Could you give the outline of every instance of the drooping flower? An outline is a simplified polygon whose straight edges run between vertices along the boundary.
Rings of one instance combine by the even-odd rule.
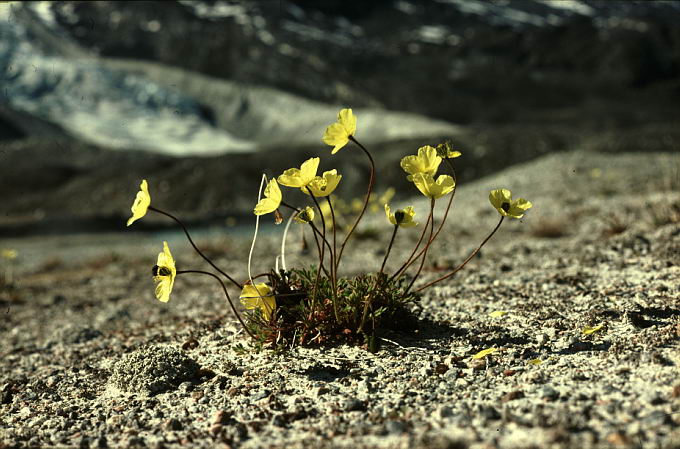
[[[418,154],[402,157],[400,164],[403,170],[410,174],[406,177],[409,181],[413,181],[413,175],[418,173],[427,174],[434,176],[443,159],[437,154],[437,150],[430,146],[425,146],[418,149]]]
[[[461,152],[454,150],[450,141],[445,142],[437,145],[436,150],[438,156],[444,159],[452,158],[456,158],[461,156]]]
[[[150,205],[151,201],[150,195],[148,189],[148,185],[146,180],[143,180],[140,185],[140,191],[138,192],[131,208],[132,215],[127,222],[127,226],[129,226],[135,221],[145,216]]]
[[[311,192],[315,197],[325,197],[331,194],[337,187],[343,175],[336,174],[338,170],[334,169],[329,171],[324,172],[322,176],[315,177],[307,186],[307,188],[302,188],[303,192],[307,193]]]
[[[352,113],[352,109],[342,109],[338,115],[338,121],[332,124],[327,127],[322,138],[323,142],[334,147],[331,154],[334,154],[347,144],[350,136],[354,136],[356,132],[356,116]]]
[[[523,198],[518,199],[513,201],[510,190],[504,189],[497,189],[491,191],[489,195],[489,199],[493,207],[503,216],[515,218],[522,218],[525,211],[532,207],[532,203]]]
[[[255,284],[256,285],[248,284],[244,285],[239,299],[246,309],[254,309],[259,308],[266,321],[270,319],[276,307],[276,300],[270,287],[263,283]]]
[[[264,215],[273,212],[277,210],[282,200],[282,194],[277,182],[276,179],[272,179],[267,185],[264,191],[265,198],[260,199],[254,209],[254,215]]]
[[[297,214],[294,218],[294,221],[298,223],[308,223],[314,220],[315,214],[314,209],[308,206],[307,206],[301,210]]]
[[[412,206],[409,206],[404,209],[398,209],[393,215],[389,206],[390,205],[386,204],[384,206],[386,215],[390,223],[401,227],[408,228],[416,226],[418,223],[413,220],[415,212]]]
[[[412,180],[416,187],[427,197],[433,199],[437,199],[451,192],[455,187],[455,182],[451,176],[447,175],[440,175],[435,182],[433,175],[420,173],[415,173]]]
[[[278,182],[284,186],[293,187],[299,187],[301,188],[309,184],[316,176],[317,171],[321,158],[315,157],[307,160],[308,161],[303,162],[300,168],[292,168],[284,171],[284,173],[278,177]]]
[[[168,302],[173,287],[176,274],[175,262],[170,252],[167,242],[164,241],[164,247],[163,252],[159,253],[157,263],[153,268],[153,280],[157,283],[155,291],[155,295],[157,299],[163,302]]]

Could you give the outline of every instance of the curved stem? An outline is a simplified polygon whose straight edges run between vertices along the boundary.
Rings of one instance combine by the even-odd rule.
[[[389,255],[393,245],[399,227],[398,223],[397,225],[394,225],[394,229],[384,258],[380,269],[380,274],[384,273],[384,268]]]
[[[444,215],[440,224],[437,230],[431,238],[431,239],[428,243],[428,245],[437,238],[443,227],[447,219],[450,210],[452,205],[453,200],[457,190],[457,179],[456,175],[455,170],[449,159],[445,159],[445,161],[449,167],[452,173],[452,177],[454,180],[454,189],[449,199]],[[414,258],[415,251],[411,255],[407,261],[404,265],[399,271],[404,271],[408,269],[422,254],[425,249],[426,248],[422,248]]]
[[[309,223],[313,230],[315,234],[315,240],[317,236],[321,237],[322,235],[321,231],[319,231],[317,227],[310,221]],[[280,204],[291,209],[299,212],[301,210],[297,208],[284,202]],[[329,242],[324,238],[323,243],[329,248],[329,252],[331,250],[331,246]],[[317,240],[317,248],[320,254],[321,251],[321,247]]]
[[[254,233],[250,249],[249,251],[247,268],[248,272],[248,276],[251,284],[254,284],[251,272],[251,266],[252,258],[259,229],[259,225],[260,215],[256,215],[256,220]],[[260,185],[258,193],[258,202],[260,201],[264,184],[267,182],[266,175],[263,174],[262,176]]]
[[[192,239],[187,229],[183,223],[176,217],[171,214],[156,208],[152,206],[149,206],[148,209],[166,216],[172,219],[180,225],[190,243],[196,252],[207,262],[216,270],[223,275],[238,288],[241,289],[244,287],[239,283],[226,273],[218,267],[206,256],[201,252]]]
[[[431,199],[431,206],[430,215],[432,219],[430,223],[430,234],[428,238],[428,242],[422,252],[422,257],[420,265],[418,270],[404,292],[404,296],[406,295],[413,285],[417,279],[421,272],[425,262],[428,250],[432,242],[432,237],[434,230],[434,213],[435,199]]]
[[[281,248],[281,254],[280,252],[281,258],[282,268],[284,272],[286,271],[285,254],[286,239],[291,224],[293,220],[297,213],[293,213],[289,218],[286,224],[283,235],[282,239]]]
[[[247,327],[238,313],[229,295],[226,287],[223,281],[219,277],[212,273],[206,271],[194,270],[185,270],[181,271],[177,271],[176,275],[191,273],[202,274],[207,275],[212,277],[218,281],[222,287],[224,293],[231,307],[231,308],[238,320],[250,337],[256,340],[256,338],[250,331]]]
[[[504,216],[501,216],[500,220],[496,226],[493,230],[475,250],[468,256],[463,263],[462,263],[451,272],[446,275],[441,277],[422,286],[415,290],[415,294],[430,286],[448,278],[452,276],[462,269],[480,250],[496,232],[499,228],[504,220]]]
[[[316,304],[316,294],[321,272],[324,266],[325,250],[326,245],[321,244],[320,262],[312,292],[312,303],[310,315],[313,316]],[[326,224],[324,216],[319,203],[309,187],[306,187],[307,192],[311,197],[320,215],[322,223],[322,235],[321,237],[322,241],[327,242],[325,237],[326,231]],[[333,301],[333,304],[336,320],[339,320],[337,309],[337,301]],[[333,270],[333,260],[331,260],[331,274]],[[331,253],[329,258],[333,259],[334,255]]]
[[[384,258],[381,267],[379,274],[377,275],[371,291],[376,291],[381,280],[382,280],[382,276],[386,262],[394,242],[399,226],[394,224],[394,229]],[[368,313],[369,308],[371,305],[373,297],[366,295],[364,298],[364,307],[360,324],[358,328],[357,333],[361,333],[363,329]]]
[[[336,256],[337,252],[336,231],[337,224],[336,222],[335,215],[331,200],[330,195],[326,197],[328,203],[331,215],[333,228],[333,248],[330,259],[331,265],[331,279],[333,291],[333,298],[334,304],[337,300],[337,269]]]
[[[422,231],[418,241],[415,246],[411,254],[400,268],[392,275],[388,281],[388,283],[392,281],[405,271],[414,259],[415,261],[414,257],[421,244],[426,232],[427,232],[428,226],[433,218],[432,216],[428,215],[428,217]]]
[[[336,261],[336,266],[339,266],[344,249],[350,237],[365,213],[372,191],[375,178],[375,164],[373,159],[367,149],[352,136],[348,138],[362,149],[370,161],[371,167],[369,182],[367,192],[361,212],[343,240]]]

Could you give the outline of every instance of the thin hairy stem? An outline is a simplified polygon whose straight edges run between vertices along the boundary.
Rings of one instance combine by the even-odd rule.
[[[289,218],[284,229],[284,234],[283,232],[281,247],[281,263],[283,271],[286,271],[285,254],[285,252],[286,240],[289,229],[292,222],[297,213],[293,213]]]
[[[396,278],[403,273],[403,272],[411,263],[424,238],[431,220],[434,218],[429,214],[418,241],[415,246],[412,252],[401,267],[389,278],[388,283],[393,281]]]
[[[252,257],[259,229],[259,222],[260,216],[256,214],[256,221],[254,233],[249,253],[247,269],[248,269],[248,274],[251,284],[254,284],[251,272],[251,267]],[[258,202],[260,201],[262,193],[263,186],[266,181],[266,175],[263,175],[261,181],[258,193]]]
[[[177,223],[178,223],[183,230],[187,238],[194,249],[198,254],[216,270],[224,276],[237,287],[241,289],[242,285],[218,267],[206,256],[203,253],[196,245],[190,235],[186,227],[178,218],[171,214],[156,208],[150,205],[147,209],[166,216],[172,219]]]
[[[440,224],[439,225],[437,230],[431,238],[430,242],[428,242],[428,245],[437,238],[443,227],[447,219],[449,212],[451,208],[454,197],[457,190],[457,180],[454,168],[449,159],[445,159],[445,161],[449,167],[452,173],[452,177],[454,180],[454,189],[449,199],[444,215]],[[424,247],[417,255],[408,261],[402,269],[404,271],[410,267],[422,254],[425,249]]]
[[[369,182],[367,192],[361,212],[343,240],[336,261],[336,266],[339,266],[344,249],[350,237],[361,220],[369,203],[370,195],[371,195],[375,179],[375,164],[371,155],[365,147],[352,136],[349,136],[349,139],[361,148],[368,158],[371,164],[371,168]]]
[[[380,269],[380,274],[384,273],[384,268],[387,260],[392,248],[399,226],[400,225],[396,224],[395,223],[393,232],[384,258]]]
[[[213,273],[205,271],[195,270],[185,270],[181,271],[177,271],[176,275],[192,273],[201,274],[207,275],[212,277],[218,281],[222,287],[224,293],[230,305],[232,310],[240,323],[243,327],[246,332],[251,338],[256,339],[256,338],[250,331],[247,327],[238,313],[230,297],[225,284],[220,278]]]
[[[313,316],[316,304],[316,293],[318,288],[318,284],[320,279],[321,271],[324,266],[325,250],[325,245],[322,245],[320,257],[319,269],[317,271],[315,282],[312,291],[312,304],[310,312],[310,320]],[[322,241],[326,242],[326,221],[319,203],[309,187],[305,187],[311,197],[320,215],[322,223]],[[339,321],[339,317],[337,309],[337,301],[333,301],[334,312],[337,321]],[[333,269],[333,256],[332,251],[330,255],[331,261],[331,274]]]
[[[446,275],[441,277],[422,286],[415,290],[415,293],[417,293],[428,287],[448,278],[452,276],[462,269],[481,249],[496,232],[499,228],[504,220],[504,216],[501,216],[500,220],[496,226],[493,230],[475,250],[468,256],[463,263],[462,263],[451,272]]]
[[[337,263],[335,255],[337,254],[336,229],[337,225],[334,211],[331,200],[330,195],[326,197],[328,203],[331,215],[332,220],[333,232],[333,248],[330,259],[331,265],[331,279],[333,294],[333,299],[334,305],[337,301]]]
[[[419,276],[421,272],[425,262],[428,250],[431,245],[432,241],[432,237],[434,230],[434,213],[435,199],[431,200],[430,214],[431,218],[430,225],[430,234],[428,238],[428,242],[422,252],[422,257],[421,262],[419,268],[417,272],[409,284],[403,294],[406,295],[413,285]]]
[[[309,223],[313,230],[315,239],[317,242],[317,248],[319,255],[321,252],[321,246],[316,238],[322,236],[322,234],[314,224],[310,221]],[[291,209],[298,212],[301,210],[297,208],[284,202],[280,204]],[[329,249],[331,252],[331,245],[324,237],[323,242]],[[330,276],[324,267],[324,271],[330,278]]]

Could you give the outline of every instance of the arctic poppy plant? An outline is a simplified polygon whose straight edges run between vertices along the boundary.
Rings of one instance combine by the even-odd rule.
[[[155,291],[155,295],[158,300],[162,302],[168,302],[173,288],[175,278],[177,274],[174,260],[168,246],[167,242],[163,241],[164,247],[162,252],[158,254],[157,262],[153,269],[153,280],[157,283]]]
[[[149,207],[151,202],[151,198],[148,189],[148,184],[146,180],[142,180],[140,187],[140,191],[138,192],[131,208],[132,215],[127,222],[127,226],[129,226],[135,221],[145,216]]]
[[[276,179],[272,179],[267,185],[264,192],[265,198],[262,198],[257,204],[254,209],[255,215],[264,215],[275,211],[279,206],[282,200],[282,194],[277,182]]]
[[[519,198],[513,201],[511,191],[506,189],[497,189],[490,192],[489,196],[489,200],[494,208],[503,216],[514,218],[522,218],[524,213],[530,208],[532,207],[532,203],[523,198]]]
[[[266,320],[270,319],[276,307],[276,300],[270,287],[263,283],[253,285],[249,284],[244,286],[239,299],[246,309],[259,309]]]
[[[308,161],[303,162],[300,168],[292,168],[284,171],[284,173],[278,177],[278,182],[282,185],[289,187],[297,187],[302,188],[308,185],[316,176],[317,171],[321,158],[315,157],[307,160]]]
[[[334,147],[331,154],[335,154],[348,143],[351,137],[353,137],[356,132],[356,124],[357,120],[356,116],[352,113],[352,109],[342,109],[338,115],[338,121],[332,124],[327,127],[322,138],[323,142]]]

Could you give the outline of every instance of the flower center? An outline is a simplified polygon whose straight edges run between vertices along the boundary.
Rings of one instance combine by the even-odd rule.
[[[501,206],[502,209],[506,212],[508,212],[510,208],[510,203],[506,202],[503,202]]]
[[[152,272],[153,276],[170,276],[171,272],[169,268],[165,267],[159,267],[158,265],[154,265],[153,269],[152,267]]]
[[[404,211],[400,210],[399,210],[395,212],[395,221],[398,223],[396,224],[400,224],[404,221],[405,215]]]

